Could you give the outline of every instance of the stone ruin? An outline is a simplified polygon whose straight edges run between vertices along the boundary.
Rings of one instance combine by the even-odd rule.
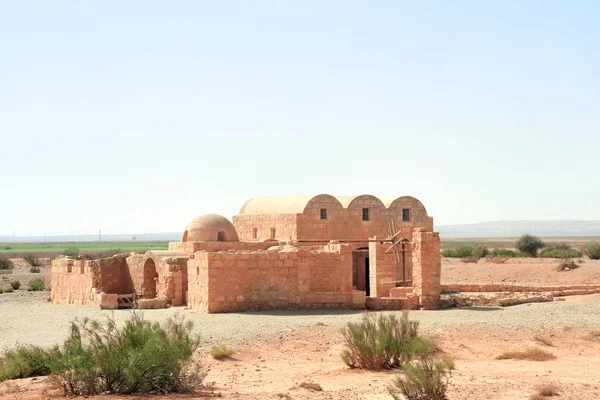
[[[371,195],[339,197],[324,194],[311,197],[256,198],[247,201],[231,222],[223,216],[211,214],[196,218],[186,226],[180,242],[169,243],[169,250],[149,251],[144,254],[121,254],[108,259],[88,260],[59,258],[52,261],[51,276],[51,301],[55,304],[73,304],[95,306],[107,309],[128,308],[160,308],[170,306],[183,306],[208,312],[234,312],[246,310],[318,308],[395,309],[434,309],[440,306],[440,279],[441,263],[439,234],[433,231],[433,221],[420,201],[412,197],[404,196],[385,202]]]

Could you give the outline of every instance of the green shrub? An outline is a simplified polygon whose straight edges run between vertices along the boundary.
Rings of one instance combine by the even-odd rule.
[[[519,253],[515,250],[499,248],[495,248],[490,251],[490,256],[497,257],[507,257],[511,258],[518,257]]]
[[[454,249],[447,249],[442,251],[441,254],[443,257],[456,258],[462,258],[460,259],[472,257],[481,258],[486,256],[491,252],[485,247],[460,246]]]
[[[4,258],[0,258],[0,270],[7,270],[15,268],[13,263],[10,259]]]
[[[483,258],[489,255],[490,251],[485,247],[474,247],[471,253],[471,257]]]
[[[34,346],[20,346],[6,352],[0,364],[0,382],[7,380],[31,377],[36,376],[42,376],[50,374],[52,370],[52,362],[53,358],[56,354],[56,350],[47,350]]]
[[[231,356],[234,352],[233,350],[229,348],[225,345],[219,345],[221,346],[216,346],[211,349],[210,353],[213,358],[218,360],[226,358]]]
[[[545,247],[545,243],[540,239],[531,235],[525,234],[518,240],[516,244],[516,248],[521,252],[527,254],[532,257],[536,257],[538,250]]]
[[[64,249],[62,253],[62,255],[73,258],[78,258],[80,253],[80,252],[79,248],[75,247],[69,247],[65,249]]]
[[[16,280],[10,282],[11,287],[15,290],[18,290],[21,286],[21,285],[20,281]]]
[[[14,291],[14,289],[10,286],[9,286],[2,289],[4,293],[13,293]]]
[[[408,312],[404,312],[400,320],[394,314],[381,314],[377,316],[368,313],[364,315],[362,322],[355,323],[349,322],[341,331],[346,347],[342,354],[342,359],[349,367],[378,371],[378,370],[402,367],[412,356],[415,343],[421,340],[417,336],[419,325],[417,321],[409,321]]]
[[[5,245],[4,250],[10,250],[13,248],[10,246],[6,246]]]
[[[30,266],[35,267],[40,266],[41,264],[38,259],[37,259],[33,253],[28,253],[24,255],[23,258]]]
[[[559,247],[554,245],[546,248],[542,249],[539,255],[544,258],[558,258],[562,259],[573,258],[579,258],[584,254],[580,250],[568,248]]]
[[[45,285],[43,280],[39,278],[38,278],[31,280],[28,284],[28,291],[42,291],[45,289]]]
[[[591,242],[587,244],[586,244],[584,248],[584,253],[591,259],[597,260],[600,259],[600,242]]]
[[[432,351],[425,348],[419,354],[416,358],[405,366],[403,373],[399,374],[392,385],[387,389],[395,400],[447,400],[446,393],[451,376],[451,372],[454,368],[454,362],[449,358],[445,358],[437,359]]]
[[[122,328],[117,328],[115,321],[109,318],[103,323],[86,319],[72,323],[70,336],[59,350],[56,359],[55,380],[69,395],[93,395],[103,393],[121,394],[191,392],[201,383],[204,376],[201,372],[199,363],[192,361],[192,356],[200,344],[199,336],[192,333],[194,325],[178,315],[161,324],[144,320],[142,315],[134,312]]]

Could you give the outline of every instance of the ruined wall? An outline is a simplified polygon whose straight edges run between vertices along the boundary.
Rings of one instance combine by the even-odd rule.
[[[441,265],[440,242],[439,232],[426,232],[425,229],[415,229],[413,236],[412,247],[413,269],[413,289],[419,300],[420,307],[424,309],[436,309],[440,307],[441,277]]]
[[[269,241],[265,242],[252,241],[250,242],[223,242],[214,241],[210,242],[169,242],[169,251],[180,251],[187,254],[192,254],[198,251],[216,252],[218,251],[229,250],[252,251],[265,250],[274,245],[278,245],[278,242]]]
[[[102,301],[102,293],[119,294],[128,293],[131,289],[131,281],[128,277],[128,269],[124,255],[118,255],[110,258],[95,260],[78,260],[67,258],[59,258],[52,260],[51,269],[51,300],[53,304],[72,304],[98,306]]]
[[[255,240],[260,241],[273,239],[271,228],[275,229],[275,239],[284,241],[297,239],[297,214],[273,214],[271,215],[238,215],[233,217],[233,224],[238,234],[239,240]],[[254,229],[256,229],[256,238],[254,235]]]
[[[250,309],[321,308],[360,308],[364,306],[364,297],[352,291],[352,261],[350,248],[342,245],[328,245],[318,251],[291,247],[278,251],[269,251],[234,253],[221,252],[213,253],[198,252],[188,264],[189,290],[188,295],[188,306],[206,311],[215,312],[240,311]]]

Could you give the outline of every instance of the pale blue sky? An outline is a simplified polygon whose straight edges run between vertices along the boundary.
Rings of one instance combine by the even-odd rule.
[[[180,231],[194,216],[213,212],[232,217],[249,197],[327,193],[341,195],[369,193],[377,196],[412,195],[422,200],[437,224],[470,223],[502,219],[600,219],[599,149],[600,137],[600,1],[190,1],[0,1],[0,233],[73,232],[100,228],[111,232]]]

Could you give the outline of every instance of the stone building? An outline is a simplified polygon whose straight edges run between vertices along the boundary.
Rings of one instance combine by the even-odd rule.
[[[108,259],[94,260],[55,259],[52,265],[52,302],[117,308],[135,305],[145,308],[186,305],[190,308],[211,312],[241,311],[251,309],[317,308],[366,308],[375,309],[438,308],[440,299],[440,272],[441,266],[439,233],[433,232],[433,221],[420,201],[412,197],[405,196],[383,201],[371,195],[340,197],[323,194],[309,197],[256,198],[247,201],[231,222],[223,216],[211,214],[195,218],[185,228],[180,242],[171,242],[167,251],[149,251],[144,254],[119,255]]]

